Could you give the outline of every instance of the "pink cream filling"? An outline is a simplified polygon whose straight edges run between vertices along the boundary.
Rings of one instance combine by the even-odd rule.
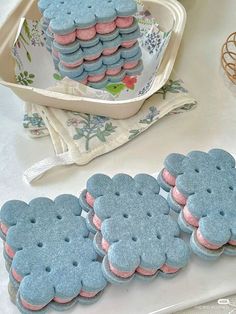
[[[61,65],[62,63],[65,67],[69,68],[73,68],[77,67],[83,63],[83,60],[80,60],[74,63],[70,64],[67,63],[61,60]]]
[[[235,245],[236,247],[236,240],[230,240],[228,243],[231,245]]]
[[[63,304],[69,303],[72,299],[73,301],[73,298],[65,299],[60,298],[56,297],[53,299],[53,300],[58,303]]]
[[[145,276],[149,276],[154,275],[157,271],[157,269],[148,269],[140,267],[139,266],[136,270],[136,272],[137,272]]]
[[[162,176],[165,182],[172,186],[175,186],[176,182],[176,178],[172,175],[170,173],[167,169],[164,168],[162,174]]]
[[[110,262],[109,265],[109,266],[112,272],[116,275],[123,278],[127,278],[131,276],[133,276],[131,275],[135,272],[130,271],[132,272],[120,271],[115,268],[115,266],[114,268]]]
[[[76,32],[74,32],[64,35],[62,35],[54,34],[54,38],[56,42],[60,44],[65,45],[72,43],[76,40]]]
[[[89,40],[93,39],[96,35],[96,30],[95,26],[92,27],[84,29],[77,29],[77,38],[83,40]]]
[[[90,56],[84,57],[84,59],[88,61],[92,61],[100,57],[101,53],[98,53],[98,54]]]
[[[93,222],[97,229],[100,230],[101,228],[102,221],[100,220],[96,214],[95,214],[93,218]]]
[[[21,297],[21,302],[24,308],[28,309],[32,311],[36,311],[40,310],[47,305],[33,305],[29,303],[22,298]]]
[[[132,62],[131,62],[124,64],[123,68],[126,69],[131,69],[137,66],[139,62],[140,61],[134,61]]]
[[[118,17],[115,22],[116,22],[117,27],[123,28],[127,28],[131,26],[133,24],[133,20],[134,20],[132,16],[128,16],[130,17]]]
[[[4,224],[2,222],[0,225],[0,228],[4,235],[6,235],[8,231],[9,228]]]
[[[166,264],[164,264],[160,269],[162,272],[167,273],[174,273],[178,271],[179,269],[180,268],[175,268],[170,266]]]
[[[83,289],[80,293],[80,295],[84,297],[91,298],[97,295],[99,293],[97,292],[91,292],[83,291]]]
[[[199,229],[197,231],[197,240],[198,240],[200,244],[209,249],[216,250],[220,248],[222,246],[220,245],[216,245],[209,242],[204,238]]]
[[[74,42],[76,38],[83,40],[89,40],[93,39],[96,35],[96,33],[103,34],[108,34],[112,32],[118,27],[122,28],[126,28],[130,27],[133,23],[133,17],[118,17],[116,20],[108,23],[98,23],[94,26],[88,28],[82,29],[77,29],[76,31],[63,35],[54,34],[54,38],[57,43],[65,45],[69,44]]]
[[[86,201],[89,205],[91,207],[95,206],[94,205],[95,199],[88,191],[86,194]]]
[[[106,56],[111,55],[117,51],[118,49],[118,47],[113,47],[115,48],[107,48],[103,50],[103,55]]]
[[[21,282],[23,278],[22,276],[17,273],[15,269],[12,269],[12,275],[14,279],[18,282]]]
[[[187,198],[178,190],[176,186],[173,188],[172,195],[173,197],[176,202],[181,205],[185,205],[187,201]]]
[[[107,70],[106,73],[108,75],[116,75],[120,73],[121,71],[121,66],[120,68],[112,69]]]
[[[11,247],[6,243],[5,244],[5,250],[7,254],[10,258],[13,258],[15,255],[15,253]]]
[[[82,81],[79,82],[82,84],[87,85],[88,81],[87,78]]]
[[[108,252],[108,250],[110,246],[110,245],[103,237],[102,242],[102,247],[104,251]]]
[[[127,41],[122,43],[121,46],[125,48],[130,48],[138,41],[135,40],[131,40],[133,41]]]
[[[104,78],[106,73],[104,71],[104,73],[96,75],[90,76],[88,76],[88,81],[91,82],[98,82]]]
[[[198,227],[199,225],[199,219],[192,215],[189,210],[187,206],[185,206],[183,210],[183,215],[186,221],[186,222],[195,227]]]
[[[57,50],[53,49],[52,52],[53,55],[57,58],[59,58],[59,52]]]
[[[96,29],[97,33],[102,34],[107,34],[113,32],[116,28],[116,24],[114,20],[113,22],[105,23],[97,23],[95,27],[96,27]]]

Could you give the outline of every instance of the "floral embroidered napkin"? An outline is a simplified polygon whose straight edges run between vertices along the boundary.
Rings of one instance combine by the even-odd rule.
[[[188,92],[184,86],[182,81],[177,79],[170,79],[168,83],[161,89],[147,100],[139,112],[134,116],[125,120],[117,120],[103,117],[40,106],[39,105],[27,104],[23,125],[31,137],[42,137],[49,134],[51,138],[54,148],[56,154],[55,157],[48,158],[34,165],[24,173],[24,179],[28,184],[37,179],[50,169],[56,166],[74,164],[83,165],[100,155],[107,153],[135,138],[168,113],[175,114],[181,113],[190,110],[196,106],[196,101]],[[54,91],[76,95],[77,90],[70,88],[70,81],[60,81],[57,86],[50,89]]]

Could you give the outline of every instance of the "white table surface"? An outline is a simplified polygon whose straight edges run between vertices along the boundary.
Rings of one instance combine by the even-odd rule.
[[[22,173],[34,163],[54,154],[49,138],[39,139],[29,139],[21,126],[23,111],[23,103],[9,90],[0,86],[0,111],[1,115],[0,132],[0,205],[10,199],[21,199],[28,201],[34,197],[43,196],[54,197],[61,193],[67,193],[78,194],[85,185],[87,178],[96,172],[111,174],[119,172],[125,172],[133,175],[139,172],[154,173],[161,168],[164,157],[173,151],[183,153],[196,149],[207,151],[211,148],[218,147],[225,149],[232,153],[236,153],[236,143],[235,139],[236,129],[236,88],[231,89],[220,69],[220,50],[224,41],[230,33],[236,30],[236,0],[183,0],[182,2],[188,11],[188,20],[184,37],[178,59],[175,67],[189,89],[199,102],[198,109],[184,114],[164,118],[142,135],[138,137],[130,143],[113,152],[98,158],[87,165],[82,167],[75,166],[63,167],[52,171],[30,187],[22,182]],[[14,314],[18,312],[8,299],[7,290],[8,277],[3,265],[3,258],[0,256],[0,314]],[[228,313],[232,308],[223,307],[219,310],[216,303],[191,309],[190,313],[211,313]],[[2,23],[9,12],[19,0],[0,1],[0,23]],[[231,275],[236,277],[236,273]]]

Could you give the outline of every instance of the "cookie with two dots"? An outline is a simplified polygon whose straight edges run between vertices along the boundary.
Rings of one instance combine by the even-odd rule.
[[[207,153],[199,151],[193,151],[185,156],[180,154],[170,154],[166,159],[164,163],[165,168],[159,173],[158,181],[164,190],[169,191],[168,198],[168,202],[170,206],[175,212],[179,213],[178,221],[182,230],[192,234],[190,242],[193,251],[201,257],[211,260],[218,258],[223,253],[236,256],[236,177],[235,160],[233,156],[227,152],[221,149],[212,149]]]
[[[166,276],[172,276],[175,274],[188,263],[189,255],[189,249],[185,242],[179,237],[180,231],[178,224],[173,220],[169,214],[169,207],[166,200],[159,193],[160,188],[155,178],[146,174],[139,174],[133,178],[126,174],[117,174],[112,178],[102,174],[96,174],[89,179],[87,183],[87,189],[83,191],[80,197],[80,201],[83,208],[88,212],[87,219],[87,225],[91,232],[95,233],[94,242],[95,249],[100,255],[104,257],[102,265],[103,272],[108,281],[112,283],[124,283],[132,279],[135,275],[143,279],[148,280],[155,278],[159,274]]]
[[[21,201],[9,201],[2,208],[0,213],[1,231],[0,235],[4,242],[4,255],[10,280],[9,291],[12,298],[16,298],[16,304],[21,313],[45,313],[49,307],[60,311],[69,309],[77,303],[90,304],[98,300],[106,286],[107,282],[102,272],[101,263],[97,260],[98,256],[93,247],[93,242],[89,237],[89,233],[85,220],[81,215],[82,208],[77,197],[70,195],[61,195],[53,201],[47,198],[36,198],[28,204]]]

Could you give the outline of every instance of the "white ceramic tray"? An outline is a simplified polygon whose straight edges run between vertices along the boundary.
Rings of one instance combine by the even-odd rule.
[[[235,258],[227,256],[223,256],[218,260],[214,262],[208,262],[192,255],[189,265],[176,276],[170,279],[165,279],[160,277],[155,279],[150,283],[135,279],[130,284],[117,286],[108,286],[100,300],[95,305],[85,306],[78,304],[71,310],[65,312],[65,314],[142,314],[171,313],[210,301],[225,297],[236,293],[236,265]],[[5,304],[0,304],[0,314],[18,314],[16,307],[10,302],[7,290],[8,275],[4,265],[4,259],[0,257],[0,276],[1,280],[0,289],[0,295],[4,296]],[[2,250],[2,241],[0,241],[0,253]],[[54,310],[49,312],[57,314]],[[164,197],[167,193],[162,193]],[[190,236],[186,236],[187,241]],[[1,309],[7,309],[5,312]]]
[[[164,31],[173,28],[172,36],[152,87],[145,95],[125,101],[114,101],[100,100],[83,97],[72,96],[40,89],[36,88],[22,86],[15,83],[14,70],[14,61],[10,54],[10,50],[13,44],[18,28],[16,21],[23,17],[31,19],[39,19],[40,17],[37,6],[37,0],[22,0],[0,29],[0,76],[2,79],[1,84],[9,87],[24,101],[58,108],[83,112],[107,116],[114,118],[121,119],[127,118],[138,112],[145,100],[162,87],[167,81],[173,68],[185,26],[186,18],[186,12],[182,5],[176,0],[143,0],[145,6],[159,22],[160,28]]]

